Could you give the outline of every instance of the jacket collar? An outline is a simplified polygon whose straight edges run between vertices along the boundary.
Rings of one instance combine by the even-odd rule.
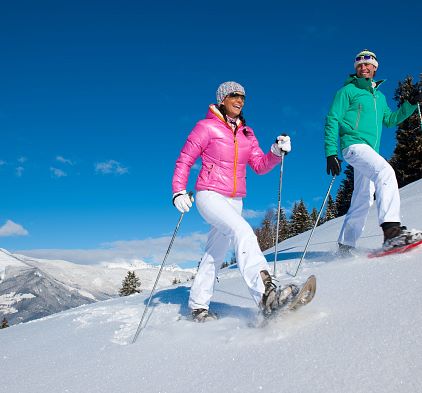
[[[209,107],[209,109],[206,118],[216,118],[223,122],[225,125],[231,129],[233,128],[225,121],[224,117],[218,108],[215,104],[211,104]],[[242,123],[240,119],[237,119],[236,122],[236,128],[238,128],[240,127]]]
[[[381,84],[385,82],[385,80],[374,81],[375,83],[375,87],[372,87],[372,81],[374,80],[367,78],[358,78],[356,74],[351,74],[346,80],[344,84],[344,85],[353,84],[358,88],[372,92],[378,89]]]

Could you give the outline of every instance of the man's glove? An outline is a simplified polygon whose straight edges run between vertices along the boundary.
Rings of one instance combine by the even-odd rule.
[[[341,162],[336,155],[332,155],[327,157],[327,174],[331,174],[333,177],[334,175],[336,176],[340,174],[341,170]]]
[[[271,147],[271,152],[276,155],[280,157],[284,154],[287,155],[291,150],[291,146],[290,137],[285,134],[284,134],[277,137],[274,144]]]
[[[419,103],[422,103],[422,91],[420,90],[413,90],[408,99],[408,101],[411,105],[415,105]]]
[[[192,206],[192,202],[194,202],[194,199],[191,193],[187,193],[185,189],[181,191],[173,194],[173,205],[182,213],[189,212],[189,211]]]

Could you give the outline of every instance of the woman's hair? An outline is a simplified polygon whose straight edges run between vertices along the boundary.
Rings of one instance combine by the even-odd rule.
[[[239,119],[242,123],[243,128],[242,130],[245,136],[248,136],[249,133],[246,127],[246,121],[243,115],[243,114],[242,110],[240,114],[238,117]],[[224,104],[220,104],[218,107],[218,108],[220,112],[223,116],[226,122],[227,122],[227,113]]]

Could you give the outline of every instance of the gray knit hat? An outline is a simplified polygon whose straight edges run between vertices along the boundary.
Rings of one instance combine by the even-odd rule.
[[[221,84],[218,88],[216,93],[217,103],[219,105],[224,101],[225,97],[231,93],[239,93],[243,95],[245,95],[245,89],[239,84],[233,81],[229,81]]]

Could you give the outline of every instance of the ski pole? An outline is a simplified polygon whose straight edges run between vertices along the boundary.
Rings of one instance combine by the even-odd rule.
[[[142,329],[142,325],[145,317],[149,308],[152,297],[154,293],[160,277],[166,260],[169,254],[182,220],[185,213],[181,213],[181,214],[175,229],[169,245],[166,253],[156,278],[154,285],[152,289],[148,300],[137,329],[132,341],[132,344],[134,344],[138,337]],[[189,196],[192,198],[193,193],[189,191]],[[146,323],[144,327],[145,329]]]
[[[274,260],[273,277],[276,277],[276,264],[277,260],[278,244],[279,233],[280,217],[281,202],[282,180],[283,170],[285,153],[283,151],[282,153],[280,167],[279,183],[278,198],[277,222],[276,229],[275,247],[274,252]]]
[[[325,205],[327,201],[332,187],[336,177],[336,175],[335,174],[332,178],[331,182],[328,189],[324,200],[320,209],[315,223],[307,242],[301,258],[299,263],[293,276],[291,277],[296,277],[297,274],[301,264],[306,254],[308,246],[313,235],[314,231],[317,226],[322,212]]]

